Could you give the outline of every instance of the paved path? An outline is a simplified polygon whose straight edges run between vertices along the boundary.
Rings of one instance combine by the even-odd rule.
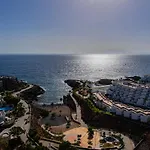
[[[135,146],[133,142],[128,136],[121,134],[122,137],[124,142],[125,146],[123,150],[133,150]],[[109,134],[110,131],[113,132],[113,130],[101,129],[98,130],[101,132],[106,132],[104,133]],[[120,134],[120,133],[119,132],[119,134]]]
[[[133,150],[135,146],[133,142],[129,137],[122,135],[123,139],[125,145],[124,150]]]
[[[27,90],[32,88],[34,86],[31,84],[26,88],[21,90],[13,93],[12,95],[15,97],[19,96],[17,95]]]
[[[78,104],[76,100],[73,96],[72,93],[70,95],[76,106],[77,119],[81,124],[81,126],[86,127],[88,126],[83,122],[83,121],[81,117],[81,108]],[[134,148],[135,147],[133,142],[129,137],[122,134],[121,134],[123,138],[125,146],[124,150],[133,150]],[[110,131],[106,130],[103,129],[99,131],[105,131],[106,133]]]
[[[76,100],[73,96],[72,93],[70,95],[76,106],[76,107],[77,121],[80,122],[81,126],[86,127],[87,127],[87,126],[82,119],[81,112],[81,108],[79,104],[78,104]]]
[[[24,100],[20,100],[20,104],[21,102],[22,104],[25,109],[25,115],[21,117],[16,120],[14,125],[9,128],[4,129],[0,134],[1,137],[4,133],[9,133],[10,129],[14,127],[21,127],[24,131],[25,129],[25,133],[20,136],[23,142],[26,143],[27,140],[27,138],[28,140],[27,135],[29,131],[30,127],[31,113],[27,114],[28,111],[29,113],[29,106]],[[14,97],[17,97],[17,95],[24,91],[25,91],[33,87],[33,85],[30,85],[30,86],[26,88],[12,94]],[[27,124],[26,122],[25,119],[26,120],[28,120]]]
[[[54,150],[53,146],[54,147],[57,149],[59,148],[59,144],[56,144],[56,143],[43,140],[38,141],[43,144],[42,145],[46,147],[50,150]]]

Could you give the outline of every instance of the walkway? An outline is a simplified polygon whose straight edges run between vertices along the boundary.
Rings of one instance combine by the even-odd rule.
[[[81,124],[82,127],[87,127],[87,126],[84,122],[81,117],[81,109],[80,104],[79,106],[76,100],[73,96],[72,93],[70,95],[76,106],[77,119]],[[134,143],[133,142],[129,137],[122,134],[121,134],[123,138],[124,142],[125,145],[124,150],[133,150],[134,148]],[[101,129],[99,130],[102,132],[104,132],[105,130],[106,133],[110,131],[109,130]]]
[[[54,150],[59,148],[59,144],[52,142],[44,140],[40,140],[39,142],[43,144],[42,145],[46,147],[50,150]]]
[[[76,106],[76,107],[77,121],[80,122],[81,126],[83,127],[87,127],[87,126],[82,119],[81,112],[81,108],[79,104],[78,104],[76,100],[73,96],[72,93],[70,95]]]
[[[135,146],[133,142],[128,136],[121,134],[122,138],[123,138],[124,144],[125,146],[123,150],[133,150]],[[100,132],[104,132],[108,135],[110,131],[113,132],[113,130],[101,129],[99,129]],[[119,132],[119,134],[120,134],[120,133]]]
[[[31,113],[27,113],[29,112],[29,106],[24,100],[20,100],[20,104],[21,102],[22,104],[25,109],[25,115],[17,119],[14,125],[9,128],[4,129],[0,134],[1,137],[4,133],[9,133],[10,129],[14,127],[21,127],[24,131],[25,129],[25,133],[21,134],[21,136],[20,136],[23,142],[26,143],[27,139],[28,139],[27,136],[27,135],[29,131],[30,127]],[[12,94],[14,97],[17,97],[19,93],[20,94],[22,92],[27,90],[33,87],[33,85],[30,85],[30,86],[26,88]]]

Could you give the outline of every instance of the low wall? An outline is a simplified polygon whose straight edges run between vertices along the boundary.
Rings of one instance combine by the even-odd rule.
[[[77,120],[76,121],[72,115],[74,114],[71,114],[71,119],[76,123],[80,125],[80,121],[79,123]]]
[[[144,141],[144,139],[140,140],[140,142],[135,146],[134,150],[137,150],[139,147]]]

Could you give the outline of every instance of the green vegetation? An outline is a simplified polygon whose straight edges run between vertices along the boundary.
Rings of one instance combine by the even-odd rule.
[[[104,143],[103,148],[113,148],[115,146],[113,144],[109,143]]]
[[[41,145],[36,146],[32,146],[31,144],[24,145],[24,144],[20,146],[17,150],[50,150],[48,148]]]
[[[29,136],[36,142],[38,142],[40,138],[38,135],[38,132],[34,129],[30,129],[29,132]]]
[[[92,102],[90,101],[92,100],[87,99],[86,101],[89,108],[95,113],[102,113],[104,111],[101,111],[97,108],[96,108]]]
[[[92,127],[88,127],[88,138],[91,139],[93,138],[94,132],[93,128]]]
[[[7,138],[0,138],[0,149],[3,150],[10,150],[14,149],[19,150],[47,150],[49,149],[45,147],[40,144],[41,145],[33,145],[29,143],[28,144],[24,144],[21,140],[20,137],[16,137],[18,138],[10,139],[10,140]]]
[[[23,145],[23,143],[20,137],[19,136],[13,139],[10,139],[9,142],[8,148],[6,149],[10,150],[17,149],[17,147],[21,147],[19,146]]]
[[[69,121],[67,121],[66,128],[70,128],[71,124],[71,122]]]
[[[83,104],[84,102],[84,105],[87,105],[88,109],[92,111],[93,113],[98,114],[103,114],[112,116],[113,114],[109,112],[104,108],[105,109],[100,109],[95,106],[93,102],[94,96],[92,95],[90,95],[90,97],[86,99],[85,99],[76,93],[77,90],[80,90],[78,89],[74,90],[73,91],[73,96]]]
[[[16,106],[20,100],[18,97],[15,97],[13,96],[9,93],[8,92],[4,98],[5,102],[8,104],[14,104],[12,105]]]
[[[56,113],[54,111],[51,115],[51,119],[54,120],[56,117]]]
[[[25,132],[24,131],[21,127],[14,127],[10,129],[10,134],[15,137],[17,137],[21,134]]]
[[[62,142],[59,146],[59,150],[77,150],[75,147],[71,146],[71,143],[67,141]]]
[[[106,133],[104,131],[102,134],[102,137],[106,137]]]
[[[100,144],[103,144],[107,142],[103,139],[100,139],[99,143],[100,141]]]
[[[111,113],[106,110],[101,110],[94,105],[93,103],[90,99],[86,99],[86,101],[87,105],[91,111],[97,114],[103,114],[112,116],[114,114]]]
[[[48,116],[49,114],[49,112],[48,111],[44,109],[40,109],[40,115],[44,118]]]
[[[93,145],[92,141],[89,140],[88,143],[89,145]]]
[[[49,126],[49,124],[47,122],[45,125],[45,129],[48,130]]]
[[[18,118],[24,115],[25,113],[25,108],[24,108],[22,103],[18,103],[13,112],[14,115],[16,115],[14,116]]]
[[[139,76],[135,76],[134,75],[133,80],[138,81],[142,78]]]
[[[117,135],[113,134],[112,136],[119,140],[119,141],[121,145],[123,149],[125,145],[124,144],[123,137],[122,139],[121,135]]]

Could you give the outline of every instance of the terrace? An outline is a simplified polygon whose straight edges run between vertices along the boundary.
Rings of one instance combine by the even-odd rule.
[[[118,109],[119,111],[119,109],[123,111],[123,110],[126,111],[126,110],[132,112],[130,113],[140,114],[138,115],[148,116],[149,118],[150,114],[150,111],[148,110],[137,107],[131,106],[130,104],[130,106],[123,103],[117,102],[115,102],[106,97],[100,93],[99,95],[99,93],[95,93],[96,96],[99,101],[104,103],[105,105],[110,107],[111,109],[112,107]]]
[[[120,138],[116,138],[118,137],[117,134],[115,138],[115,135],[111,134],[110,133],[106,134],[106,132],[102,132],[98,130],[94,130],[93,137],[91,138],[89,138],[89,133],[87,132],[89,132],[87,128],[83,127],[78,127],[80,128],[75,128],[70,130],[63,133],[65,135],[64,138],[65,141],[68,141],[73,144],[78,145],[84,148],[100,149],[105,148],[121,148],[119,147],[123,146],[123,142],[121,142]]]

